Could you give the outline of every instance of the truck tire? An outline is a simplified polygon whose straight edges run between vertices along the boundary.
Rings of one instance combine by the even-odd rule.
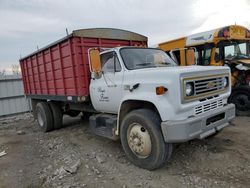
[[[160,119],[158,115],[154,111],[147,109],[137,109],[139,110],[134,110],[127,114],[122,122],[120,129],[121,138],[121,142],[124,150],[129,160],[136,165],[144,169],[153,170],[158,168],[165,164],[165,163],[170,157],[172,153],[172,144],[165,143],[160,127]]]
[[[62,111],[59,105],[55,103],[51,102],[49,102],[49,105],[51,109],[53,117],[53,125],[54,129],[58,129],[62,127],[63,116]]]
[[[69,115],[71,117],[77,117],[80,113],[80,111],[72,110],[70,110],[65,113],[65,114]]]
[[[39,126],[43,132],[48,132],[52,130],[53,130],[53,118],[51,110],[48,103],[46,102],[40,102],[36,105],[36,109],[37,121]]]
[[[250,87],[248,86],[240,86],[238,87],[233,89],[231,95],[229,99],[229,102],[235,104],[236,108],[236,115],[241,116],[246,116],[250,115]]]

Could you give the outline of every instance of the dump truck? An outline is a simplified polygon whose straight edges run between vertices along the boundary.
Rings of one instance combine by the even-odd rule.
[[[25,57],[20,59],[25,95],[31,99],[35,118],[40,128],[45,132],[61,128],[63,115],[76,116],[80,113],[89,118],[90,129],[96,134],[114,140],[120,140],[127,157],[134,164],[145,169],[152,170],[160,167],[170,159],[173,143],[180,143],[195,139],[202,139],[216,134],[226,127],[235,116],[235,106],[226,102],[231,90],[230,71],[228,67],[209,67],[199,66],[179,67],[164,51],[154,48],[147,48],[147,37],[133,32],[118,29],[100,28],[84,29],[74,31],[69,35]]]
[[[250,115],[250,31],[245,27],[237,25],[231,25],[215,29],[172,40],[163,42],[158,45],[159,48],[163,50],[171,56],[179,65],[184,66],[192,64],[188,59],[190,58],[188,52],[189,49],[193,49],[195,52],[195,56],[196,60],[194,61],[196,65],[211,66],[227,66],[231,68],[232,92],[229,98],[229,102],[236,104],[236,111],[238,115],[244,115],[242,116]]]

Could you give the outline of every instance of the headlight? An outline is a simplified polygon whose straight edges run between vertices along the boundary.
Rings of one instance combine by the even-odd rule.
[[[223,86],[224,88],[228,86],[228,79],[229,78],[225,77],[223,79]]]
[[[186,96],[190,96],[194,94],[194,88],[193,83],[186,83],[186,89],[185,93],[186,91]]]

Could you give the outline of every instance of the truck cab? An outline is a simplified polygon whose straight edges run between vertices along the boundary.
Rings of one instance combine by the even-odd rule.
[[[159,49],[149,48],[127,47],[118,47],[99,53],[97,49],[90,50],[90,69],[91,73],[90,92],[91,102],[98,114],[91,116],[90,121],[91,127],[102,130],[95,133],[105,136],[104,127],[112,127],[109,132],[112,138],[120,138],[126,154],[131,161],[141,167],[149,169],[153,169],[158,167],[163,164],[163,161],[170,157],[173,143],[185,142],[196,138],[202,139],[215,134],[228,125],[231,120],[235,117],[235,108],[233,104],[227,104],[227,98],[229,97],[231,88],[230,79],[230,71],[228,67],[214,67],[194,66],[182,67],[176,66],[175,62],[163,51]]]

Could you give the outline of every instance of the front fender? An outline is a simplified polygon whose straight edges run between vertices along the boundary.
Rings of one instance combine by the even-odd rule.
[[[123,104],[127,101],[143,101],[151,103],[154,105],[158,112],[162,121],[165,121],[169,119],[169,117],[173,116],[174,115],[174,111],[171,104],[168,100],[167,93],[166,93],[163,95],[156,95],[156,93],[154,92],[142,92],[138,93],[134,92],[129,93],[131,94],[126,95],[123,97],[119,106],[118,115],[117,125],[117,129],[116,133],[117,135],[119,134],[120,118],[120,114],[122,107]]]

